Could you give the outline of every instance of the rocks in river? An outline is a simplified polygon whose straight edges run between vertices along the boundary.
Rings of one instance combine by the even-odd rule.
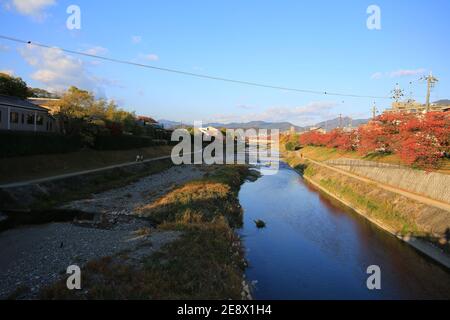
[[[256,220],[254,221],[256,225],[256,226],[258,229],[262,229],[266,227],[266,223],[262,220]]]
[[[251,181],[249,182],[254,182],[260,178],[261,176],[261,174],[258,170],[250,169],[246,178],[246,180]]]

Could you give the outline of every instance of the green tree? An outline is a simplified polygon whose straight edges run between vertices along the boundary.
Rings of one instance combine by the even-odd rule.
[[[60,100],[52,103],[57,105],[58,109],[57,115],[59,120],[61,129],[64,134],[71,135],[80,133],[83,123],[86,119],[88,112],[92,107],[95,101],[93,94],[87,91],[78,89],[78,88],[72,86],[64,93]]]
[[[11,76],[9,75],[4,73],[0,73],[0,94],[18,97],[23,99],[27,98],[28,94],[29,94],[28,89],[26,82],[21,79],[22,78]]]

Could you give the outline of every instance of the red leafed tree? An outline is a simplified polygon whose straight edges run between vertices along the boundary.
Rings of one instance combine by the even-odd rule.
[[[431,112],[424,114],[396,113],[386,113],[378,117],[366,125],[360,127],[357,131],[345,132],[341,129],[337,129],[325,134],[315,131],[308,132],[300,136],[300,143],[304,145],[325,146],[331,148],[335,148],[346,151],[357,150],[360,154],[365,155],[376,152],[395,153],[407,164],[413,164],[425,168],[429,168],[436,167],[443,157],[450,154],[450,112]]]
[[[377,122],[372,122],[368,124],[359,128],[358,133],[359,138],[358,151],[361,154],[365,155],[376,152],[390,152],[389,138],[381,124]]]
[[[357,146],[358,138],[357,132],[356,131],[346,132],[340,131],[340,133],[336,138],[336,140],[337,148],[344,151],[351,151],[356,150]]]
[[[444,157],[445,153],[449,153],[450,139],[450,117],[448,113],[438,112],[433,112],[411,119],[400,127],[400,142],[399,155],[404,162],[408,164],[415,164],[421,167],[430,168],[436,167],[439,163],[440,159]]]

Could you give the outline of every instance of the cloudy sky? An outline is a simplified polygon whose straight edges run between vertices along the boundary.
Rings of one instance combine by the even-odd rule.
[[[431,71],[441,80],[432,95],[435,100],[450,97],[450,65],[448,61],[450,21],[447,17],[450,7],[450,1],[330,1],[201,0],[167,1],[130,0],[126,1],[0,0],[0,34],[52,45],[53,50],[19,44],[0,39],[0,70],[24,78],[30,85],[55,90],[63,90],[71,85],[91,90],[99,96],[117,100],[123,107],[145,115],[179,121],[201,120],[226,122],[259,120],[272,121],[290,121],[299,125],[311,124],[343,114],[357,118],[368,117],[374,100],[381,109],[389,106],[390,101],[381,99],[336,97],[261,88],[194,78],[65,54],[58,47],[161,67],[292,88],[387,97],[397,82],[404,89],[407,97],[412,96],[423,102],[425,94],[425,85],[417,79]],[[381,8],[381,30],[370,30],[366,28],[367,7],[375,2]],[[66,25],[69,5],[77,5],[81,10],[81,30],[69,30]]]

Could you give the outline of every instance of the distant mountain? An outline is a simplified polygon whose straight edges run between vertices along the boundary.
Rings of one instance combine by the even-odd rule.
[[[205,124],[205,126],[209,126],[222,128],[233,129],[278,129],[281,131],[287,131],[294,127],[298,131],[302,131],[303,129],[302,127],[296,126],[289,122],[273,122],[255,121],[244,123],[231,123],[227,124],[217,123],[213,123]]]
[[[178,122],[169,120],[161,119],[162,120],[158,120],[158,123],[162,125],[166,129],[171,129],[177,127],[181,125],[181,122]]]
[[[206,123],[202,125],[205,127],[211,126],[209,127],[232,129],[278,129],[283,132],[283,131],[287,131],[294,127],[297,132],[300,132],[308,130],[313,127],[320,127],[328,130],[332,130],[337,128],[340,126],[340,122],[339,118],[334,119],[318,123],[318,124],[311,126],[302,127],[294,125],[289,122],[275,122],[255,121],[244,123],[230,123],[226,124],[222,123]],[[350,124],[355,127],[368,123],[369,119],[352,119],[348,117],[343,117],[341,126],[349,126]],[[158,121],[161,124],[167,129],[172,129],[178,127],[182,125],[182,123],[163,119]],[[188,123],[184,123],[184,125],[191,125]]]
[[[353,119],[349,117],[343,117],[342,120],[342,124],[340,119],[336,118],[331,120],[325,121],[319,123],[312,127],[320,127],[329,131],[341,127],[339,126],[347,127],[351,125],[353,127],[357,127],[361,125],[365,124],[369,122],[369,119]],[[308,129],[311,127],[307,127]]]
[[[276,123],[260,121],[251,121],[253,122],[241,123],[230,123],[226,124],[222,123],[206,123],[202,125],[205,127],[211,127],[231,129],[278,129],[281,131],[285,131],[290,130],[292,126],[298,131],[303,131],[303,127],[296,126],[288,122],[278,122]],[[163,119],[158,121],[161,124],[167,129],[171,129],[182,125],[182,123]],[[191,125],[188,123],[183,123],[186,125]]]
[[[438,105],[450,105],[450,99],[443,99],[441,100],[440,100],[433,102],[433,104]]]

